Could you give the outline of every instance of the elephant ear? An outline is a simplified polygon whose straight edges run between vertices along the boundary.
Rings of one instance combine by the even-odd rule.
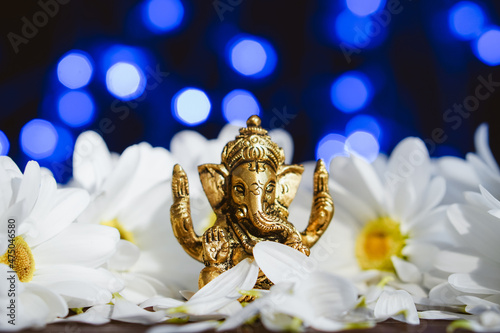
[[[288,208],[295,196],[297,192],[301,179],[304,168],[302,165],[282,165],[278,171],[277,175],[278,179],[277,199],[282,206]]]
[[[214,211],[216,211],[222,206],[226,193],[226,180],[228,176],[228,172],[226,168],[221,164],[205,164],[198,167],[201,182],[205,193]]]

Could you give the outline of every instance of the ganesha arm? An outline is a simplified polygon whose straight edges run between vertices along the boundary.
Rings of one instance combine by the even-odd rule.
[[[334,207],[332,198],[329,193],[328,184],[329,176],[325,164],[322,160],[318,160],[314,174],[314,188],[312,209],[308,225],[305,231],[301,233],[303,244],[310,248],[317,242],[329,225],[334,213]]]
[[[198,261],[203,262],[203,254],[202,237],[196,235],[194,230],[191,216],[189,194],[188,177],[180,165],[176,164],[173,171],[172,182],[173,204],[171,207],[171,221],[174,234],[178,241],[186,252],[192,257]]]

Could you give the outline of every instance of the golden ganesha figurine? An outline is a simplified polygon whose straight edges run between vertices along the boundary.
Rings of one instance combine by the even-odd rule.
[[[306,231],[300,232],[288,220],[288,208],[296,194],[304,169],[303,165],[286,165],[283,149],[273,142],[265,129],[261,127],[261,119],[257,116],[251,116],[247,121],[247,128],[240,128],[240,133],[234,140],[227,143],[221,155],[221,164],[206,164],[198,167],[201,182],[205,193],[216,215],[216,222],[199,237],[194,231],[190,211],[188,179],[180,165],[175,165],[172,180],[173,202],[171,209],[171,221],[174,234],[185,251],[193,258],[204,263],[206,267],[200,272],[199,283],[200,288],[247,257],[253,258],[253,248],[259,241],[273,241],[285,244],[309,256],[311,247],[317,242],[328,226],[333,216],[334,206],[328,188],[328,173],[322,159],[317,162],[314,174],[314,188],[312,210]],[[261,271],[255,288],[269,289],[272,284]]]

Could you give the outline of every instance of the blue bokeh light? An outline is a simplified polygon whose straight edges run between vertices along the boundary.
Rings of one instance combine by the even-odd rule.
[[[367,132],[373,135],[376,139],[380,141],[381,135],[381,128],[379,124],[375,118],[371,116],[367,115],[357,115],[347,122],[345,131],[347,136],[357,131],[362,131]]]
[[[155,33],[162,33],[170,31],[178,27],[182,22],[184,15],[184,7],[180,0],[149,0],[144,4],[143,11],[143,19],[146,26],[149,30]]]
[[[497,28],[492,28],[483,33],[475,43],[475,52],[477,57],[484,63],[491,66],[495,66],[500,64],[500,29],[496,27]]]
[[[71,89],[77,89],[86,86],[89,82],[92,76],[93,70],[93,66],[89,55],[84,53],[81,51],[72,51],[63,56],[59,62],[57,68],[57,75],[60,82],[65,86]]]
[[[274,48],[266,41],[260,38],[251,36],[252,37],[247,36],[243,37],[237,37],[230,42],[228,58],[231,65],[234,70],[243,75],[255,78],[261,78],[267,76],[273,72],[276,66],[277,58]]]
[[[24,153],[31,158],[36,159],[43,159],[53,154],[57,144],[58,138],[58,134],[56,128],[48,121],[40,119],[33,119],[24,125],[20,134],[20,141],[21,147]]]
[[[109,92],[116,97],[125,101],[134,99],[140,96],[144,92],[146,84],[146,79],[144,73],[139,67],[132,63],[124,62],[117,62],[108,69],[106,76],[106,85]]]
[[[335,156],[348,156],[348,153],[346,152],[345,145],[346,138],[340,134],[331,133],[322,138],[317,145],[316,152],[316,159],[323,159],[328,167]]]
[[[81,91],[69,91],[60,97],[58,104],[58,112],[59,116],[64,123],[72,127],[79,127],[87,125],[93,120],[95,108],[93,99],[91,97],[88,93]]]
[[[64,161],[72,157],[73,150],[74,146],[74,137],[70,130],[60,126],[54,126],[57,133],[57,142],[54,150],[52,154],[45,159],[51,161],[59,162]]]
[[[10,143],[7,137],[4,133],[5,132],[0,131],[0,155],[7,155],[9,151],[10,147]]]
[[[378,142],[376,138],[370,133],[362,131],[356,131],[347,137],[346,142],[346,150],[350,153],[360,157],[371,163],[376,159],[379,153],[380,147]]]
[[[122,62],[133,64],[140,68],[147,68],[147,66],[151,66],[151,58],[148,51],[142,48],[127,45],[119,44],[114,44],[105,48],[101,51],[100,62],[100,66],[102,71],[106,73],[109,68],[117,63]]]
[[[222,106],[223,114],[226,120],[230,123],[239,126],[244,126],[248,118],[252,115],[260,115],[260,108],[258,103],[254,95],[249,92],[244,90],[237,89],[232,91],[225,96],[223,100]]]
[[[375,20],[370,16],[359,16],[354,14],[348,10],[344,10],[334,19],[328,21],[328,29],[330,34],[338,39],[338,41],[346,43],[350,46],[359,49],[367,49],[375,47],[381,44],[387,35],[387,30],[379,21]]]
[[[386,1],[384,0],[346,0],[346,5],[349,10],[353,13],[359,16],[366,16],[374,13],[384,6]]]
[[[363,73],[352,71],[344,74],[335,80],[331,88],[331,99],[334,106],[345,113],[355,112],[362,109],[371,101],[372,95],[372,87],[368,78]]]
[[[469,1],[461,1],[452,7],[449,12],[449,27],[453,34],[459,38],[464,40],[473,39],[479,36],[485,23],[485,15],[480,6],[473,2]]]
[[[178,92],[174,97],[172,101],[172,107],[173,113],[176,119],[189,126],[194,126],[204,122],[209,116],[211,108],[211,104],[207,95],[201,89],[191,88],[186,88]]]

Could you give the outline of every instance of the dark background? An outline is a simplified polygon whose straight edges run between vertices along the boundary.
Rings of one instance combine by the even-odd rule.
[[[371,104],[359,113],[375,116],[382,128],[381,151],[388,153],[402,139],[408,135],[431,139],[434,128],[442,128],[448,139],[431,150],[433,156],[452,155],[462,156],[473,149],[473,133],[481,122],[490,123],[490,143],[495,157],[500,156],[499,135],[500,87],[455,130],[443,120],[444,112],[474,93],[480,75],[486,78],[491,74],[494,81],[500,82],[500,66],[488,66],[475,57],[469,41],[459,41],[451,35],[447,23],[448,10],[456,1],[418,1],[400,0],[404,10],[393,18],[383,32],[385,38],[378,46],[353,55],[349,64],[339,48],[339,42],[331,39],[327,24],[339,11],[340,1],[295,1],[233,0],[233,10],[225,12],[222,22],[211,1],[182,0],[186,14],[178,30],[161,35],[149,34],[137,18],[140,1],[124,0],[117,1],[71,0],[60,6],[59,11],[26,45],[21,44],[16,55],[7,37],[8,32],[21,33],[23,16],[30,19],[41,8],[36,1],[20,0],[3,4],[0,16],[0,128],[8,137],[11,145],[9,154],[23,167],[28,159],[20,149],[19,136],[22,126],[33,118],[43,118],[59,125],[53,104],[60,90],[55,73],[57,64],[62,55],[73,49],[84,50],[96,59],[103,45],[118,44],[141,47],[149,52],[153,68],[156,64],[171,75],[134,108],[130,108],[129,116],[116,122],[116,130],[103,136],[111,150],[120,152],[129,145],[145,140],[156,146],[169,147],[170,138],[181,129],[194,129],[213,139],[225,123],[221,110],[222,97],[235,88],[250,90],[260,103],[264,127],[268,127],[277,110],[285,110],[294,117],[283,127],[293,135],[295,142],[294,162],[314,159],[317,142],[329,132],[342,133],[348,120],[354,115],[340,112],[331,104],[329,90],[334,79],[348,70],[363,70],[375,84],[375,94]],[[277,67],[269,77],[251,81],[231,70],[224,57],[224,44],[239,31],[266,38],[274,46],[278,57]],[[176,92],[187,86],[197,86],[209,94],[213,110],[205,123],[189,128],[172,117],[171,101]],[[94,78],[86,89],[92,94],[96,104],[97,118],[89,126],[71,131],[75,138],[81,131],[97,128],[99,119],[106,117],[117,119],[118,115],[110,109],[115,98],[107,92],[102,76],[95,65]],[[490,23],[500,25],[500,1],[476,1],[486,12]],[[51,166],[50,161],[40,161],[42,165]],[[59,180],[67,179],[68,174],[63,174]]]

